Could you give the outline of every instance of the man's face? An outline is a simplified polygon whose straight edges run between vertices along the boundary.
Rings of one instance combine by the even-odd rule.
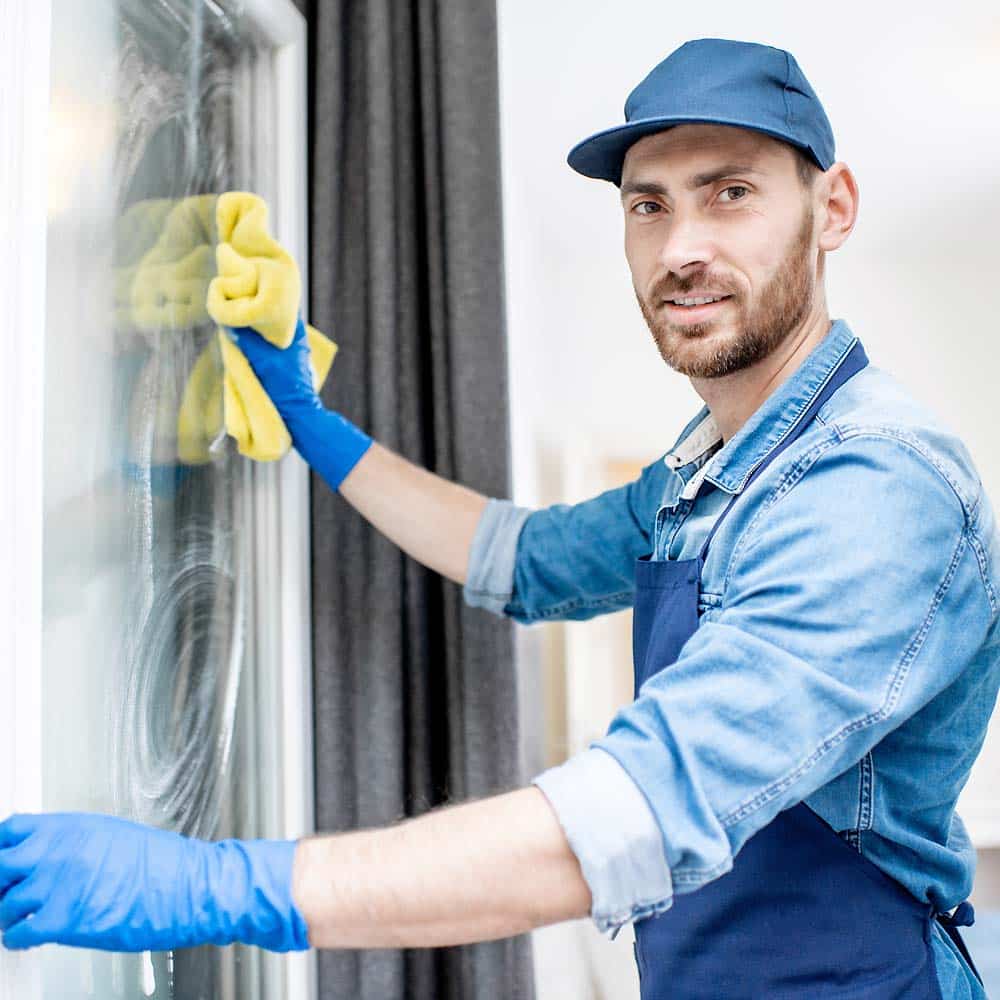
[[[645,137],[629,147],[624,163],[621,190],[625,222],[625,248],[639,305],[663,359],[678,372],[694,378],[717,378],[745,368],[766,357],[807,319],[815,299],[817,252],[814,236],[814,207],[797,176],[794,153],[786,144],[754,131],[710,124],[687,124]],[[722,302],[701,306],[673,305],[669,299],[726,295]]]

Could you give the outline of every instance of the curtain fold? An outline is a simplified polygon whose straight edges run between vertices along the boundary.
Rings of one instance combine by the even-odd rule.
[[[324,392],[324,399],[383,444],[424,467],[492,496],[509,496],[506,350],[504,324],[496,16],[493,0],[312,0],[307,11],[310,21],[311,321],[341,345]],[[460,588],[408,558],[314,475],[312,489],[314,682],[317,828],[326,832],[381,825],[449,803],[506,790],[521,784],[512,625],[463,604]],[[454,948],[323,952],[320,956],[320,998],[463,1000],[533,997],[529,937]]]

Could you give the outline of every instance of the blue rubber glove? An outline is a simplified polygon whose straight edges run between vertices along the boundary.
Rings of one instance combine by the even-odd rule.
[[[291,345],[283,350],[272,345],[251,327],[227,328],[236,344],[244,354],[289,430],[294,446],[306,462],[336,491],[372,443],[372,439],[340,414],[325,408],[314,387],[305,327],[300,314]]]
[[[224,945],[238,941],[275,951],[308,950],[307,924],[290,897],[295,841],[203,841],[109,816],[87,813],[14,815],[0,825],[0,927],[6,948],[22,949],[48,943],[116,951],[161,951],[210,943]]]

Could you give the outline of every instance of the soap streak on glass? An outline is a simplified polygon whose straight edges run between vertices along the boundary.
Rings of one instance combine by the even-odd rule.
[[[220,786],[227,776],[242,651],[244,577],[232,525],[239,502],[239,464],[231,449],[224,449],[215,462],[188,466],[178,460],[177,417],[184,389],[198,354],[207,347],[214,353],[214,326],[205,312],[173,307],[130,309],[126,299],[118,310],[117,347],[124,361],[123,398],[128,398],[125,476],[126,523],[133,531],[128,547],[130,590],[121,658],[125,669],[125,699],[119,704],[116,789],[119,808],[146,822],[166,825],[192,836],[213,836],[219,822]],[[119,68],[120,119],[129,123],[119,134],[115,190],[123,197],[116,241],[116,272],[133,300],[144,271],[135,250],[150,251],[143,241],[164,237],[167,223],[183,212],[185,195],[225,190],[229,182],[225,122],[231,118],[232,78],[216,58],[204,74],[205,91],[190,92],[202,78],[191,65],[182,73],[152,61],[135,28],[122,19]],[[198,31],[172,55],[183,68],[187,56],[204,52]],[[176,257],[215,242],[208,231],[172,253]],[[151,204],[158,211],[155,225],[135,211]],[[213,155],[199,168],[201,149],[213,149]],[[185,164],[179,177],[173,169],[177,162]]]
[[[253,190],[256,171],[247,126],[255,50],[233,5],[182,0],[54,0],[51,131],[58,153],[50,191],[46,351],[43,693],[45,708],[44,808],[109,811],[196,837],[262,836],[253,662],[247,659],[248,597],[252,566],[252,471],[222,432],[221,360],[203,296],[214,271],[214,198],[224,190]],[[186,949],[175,954],[111,955],[62,948],[41,951],[46,997],[176,998],[180,1000],[246,1000],[263,995],[260,953],[238,947]]]

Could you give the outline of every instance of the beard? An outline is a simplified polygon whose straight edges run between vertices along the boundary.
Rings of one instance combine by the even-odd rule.
[[[727,294],[724,286],[701,275],[677,286],[665,280],[658,282],[651,297],[652,306],[635,291],[640,308],[662,358],[671,368],[688,377],[701,378],[718,378],[751,366],[770,355],[800,324],[812,308],[815,293],[810,264],[814,209],[808,201],[798,232],[778,271],[762,292],[756,305],[745,313],[735,296],[728,301],[737,309],[737,316],[732,322],[736,332],[721,342],[710,346],[704,343],[722,321],[717,319],[682,326],[672,324],[666,316],[663,299],[681,297],[697,286],[707,286]]]

